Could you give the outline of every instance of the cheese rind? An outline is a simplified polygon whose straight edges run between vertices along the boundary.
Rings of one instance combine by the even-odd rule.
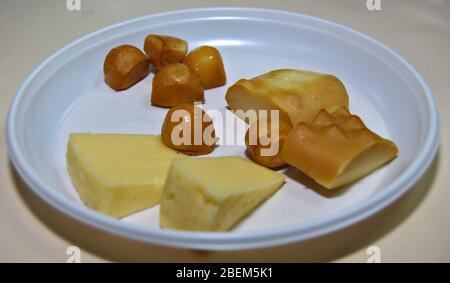
[[[83,202],[90,208],[113,217],[120,218],[144,209],[149,208],[159,203],[161,194],[170,164],[172,159],[185,157],[163,145],[159,136],[114,134],[70,134],[66,157],[68,173]]]
[[[177,159],[172,162],[161,199],[160,216],[160,223],[162,227],[180,230],[207,231],[224,231],[228,230],[279,189],[284,181],[284,175],[270,170],[241,157],[217,157],[215,158],[203,158]]]

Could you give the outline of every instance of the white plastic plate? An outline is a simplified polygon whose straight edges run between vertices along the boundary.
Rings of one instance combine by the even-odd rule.
[[[146,16],[117,24],[92,33],[66,46],[47,59],[24,81],[11,106],[7,124],[7,143],[11,160],[21,176],[33,191],[53,206],[69,216],[108,232],[141,241],[186,248],[221,250],[262,247],[302,240],[334,231],[366,218],[386,206],[407,191],[427,169],[436,152],[439,138],[439,123],[437,110],[429,89],[418,73],[396,53],[370,37],[338,24],[312,17],[294,13],[248,8],[210,8],[177,11]],[[287,171],[287,182],[277,193],[231,231],[226,233],[203,233],[170,231],[159,228],[159,205],[121,220],[110,218],[85,207],[79,198],[66,172],[65,155],[68,136],[71,132],[159,134],[162,121],[167,110],[149,106],[152,74],[127,91],[116,93],[104,83],[102,67],[105,56],[110,49],[121,44],[131,44],[142,48],[144,37],[151,33],[172,35],[188,40],[190,50],[201,45],[216,46],[222,54],[228,79],[226,86],[206,91],[205,109],[227,109],[224,97],[227,87],[241,78],[250,78],[274,69],[289,68],[312,70],[336,75],[343,81],[349,93],[352,112],[361,116],[370,129],[395,142],[400,150],[399,157],[386,166],[348,187],[335,193],[309,187],[298,180],[303,178],[294,168]],[[221,146],[212,155],[245,155],[245,146]]]

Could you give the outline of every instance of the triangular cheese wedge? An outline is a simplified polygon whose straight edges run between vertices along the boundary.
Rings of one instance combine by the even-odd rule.
[[[224,231],[229,229],[252,211],[280,188],[284,180],[284,175],[270,170],[241,157],[218,157],[214,158],[200,158],[176,159],[172,163],[161,199],[160,218],[161,227],[182,230],[211,231]]]

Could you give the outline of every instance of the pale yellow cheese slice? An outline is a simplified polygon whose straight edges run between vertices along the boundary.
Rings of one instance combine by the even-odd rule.
[[[212,231],[223,231],[228,230],[257,207],[280,188],[284,180],[284,175],[270,170],[241,157],[217,157],[213,158],[199,158],[177,159],[172,162],[161,199],[160,216],[160,223],[162,227],[180,230]]]
[[[69,140],[67,151],[67,168],[72,181],[84,203],[89,207],[102,213],[118,218],[126,216],[133,213],[153,206],[159,203],[161,194],[170,164],[173,158],[185,157],[166,147],[161,141],[160,136],[143,135],[107,134],[71,134]]]

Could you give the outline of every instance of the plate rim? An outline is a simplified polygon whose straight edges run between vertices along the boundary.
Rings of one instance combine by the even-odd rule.
[[[396,200],[411,188],[428,169],[436,154],[440,143],[440,124],[438,108],[430,89],[418,72],[404,59],[397,53],[379,41],[365,34],[347,26],[317,17],[294,12],[280,10],[249,7],[204,7],[200,8],[173,10],[146,15],[119,22],[97,30],[75,40],[61,48],[48,57],[36,68],[32,71],[22,83],[13,99],[9,109],[6,125],[6,144],[10,159],[16,170],[31,190],[50,205],[67,216],[75,219],[90,226],[112,234],[148,243],[159,244],[165,246],[206,250],[237,250],[266,247],[306,240],[336,231],[361,221],[381,210]],[[207,13],[212,11],[216,12],[227,11],[245,11],[257,14],[279,14],[281,21],[291,22],[282,16],[297,17],[327,24],[343,30],[370,42],[394,56],[411,74],[421,86],[427,102],[426,108],[430,112],[428,130],[427,135],[419,153],[407,168],[380,192],[361,202],[338,211],[332,216],[322,217],[313,221],[307,221],[298,225],[292,225],[255,231],[241,231],[230,233],[217,233],[162,230],[144,228],[134,224],[116,220],[80,205],[57,191],[32,170],[19,148],[15,128],[16,115],[20,100],[26,94],[26,90],[29,85],[42,69],[67,50],[81,42],[93,38],[98,34],[147,19],[180,14],[185,14],[188,20],[191,13]],[[256,18],[254,14],[248,18]],[[258,235],[263,231],[264,235]]]

